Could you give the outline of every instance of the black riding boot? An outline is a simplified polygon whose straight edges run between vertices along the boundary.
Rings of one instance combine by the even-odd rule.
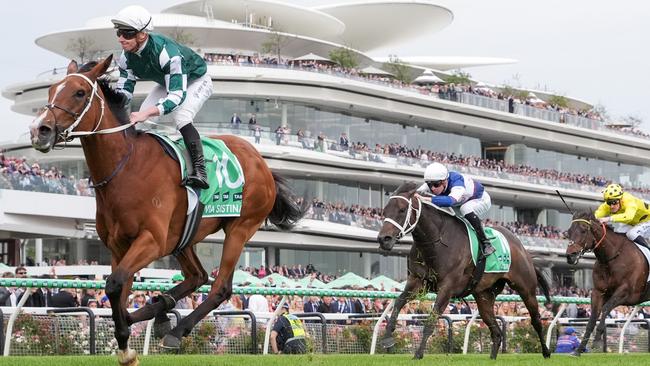
[[[191,159],[193,168],[191,174],[189,174],[183,184],[202,189],[208,189],[209,185],[207,180],[205,166],[205,162],[202,145],[200,140],[200,136],[198,132],[191,123],[181,128],[180,131],[183,138]]]
[[[649,249],[650,249],[650,245],[647,242],[643,236],[639,235],[634,240],[634,242]]]
[[[463,216],[467,219],[474,229],[477,235],[479,242],[481,251],[483,256],[487,257],[495,252],[495,248],[491,244],[489,240],[485,235],[480,219],[473,211]]]

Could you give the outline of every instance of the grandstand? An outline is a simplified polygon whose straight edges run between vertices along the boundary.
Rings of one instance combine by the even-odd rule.
[[[545,229],[520,233],[527,248],[535,254],[536,260],[560,285],[590,287],[590,260],[583,261],[577,271],[566,264],[561,230],[568,227],[570,216],[554,190],[559,190],[573,209],[594,207],[600,198],[599,187],[612,180],[646,194],[648,189],[640,183],[650,162],[650,139],[632,130],[611,129],[598,115],[589,112],[590,104],[571,97],[566,107],[551,106],[540,93],[530,98],[511,98],[496,87],[490,92],[472,80],[469,85],[418,85],[401,82],[387,75],[367,74],[368,68],[385,69],[384,63],[367,55],[382,42],[404,42],[417,33],[438,31],[448,25],[454,17],[449,9],[428,3],[376,2],[372,23],[388,25],[365,39],[360,4],[309,8],[262,0],[245,5],[232,1],[182,2],[153,16],[157,31],[169,34],[180,28],[195,40],[193,47],[206,58],[216,91],[196,119],[196,125],[203,134],[237,134],[254,143],[273,170],[291,179],[297,193],[306,192],[306,199],[314,200],[310,214],[293,233],[280,233],[266,227],[254,236],[239,263],[244,267],[271,267],[282,264],[312,264],[324,273],[354,272],[368,278],[383,274],[399,280],[405,276],[408,239],[390,256],[380,254],[375,239],[378,221],[389,192],[406,180],[419,180],[428,161],[440,160],[486,184],[494,200],[489,220]],[[94,199],[85,179],[88,175],[78,141],[45,156],[34,151],[27,140],[4,144],[5,156],[28,166],[21,173],[5,169],[0,176],[0,260],[11,265],[26,263],[29,256],[36,264],[61,258],[72,264],[87,259],[110,265],[109,255],[94,231]],[[35,43],[66,58],[75,56],[65,44],[70,37],[92,36],[103,55],[119,52],[108,16],[88,20],[85,27],[42,35]],[[14,101],[13,110],[30,115],[45,103],[46,89],[62,76],[61,70],[5,88],[1,94]],[[310,53],[327,58],[330,52],[344,46],[343,38],[359,62],[356,67],[344,69],[331,62],[292,61]],[[222,233],[209,236],[196,250],[208,270],[219,264]],[[283,35],[294,40],[277,55],[260,54],[261,45],[274,33],[273,23],[282,24]],[[473,65],[470,58],[431,72],[443,79],[451,75],[446,70]],[[154,84],[140,81],[134,97],[136,109]],[[423,18],[392,27],[396,10]],[[29,173],[34,162],[57,171],[40,179]],[[413,61],[407,69],[414,78],[433,66]],[[176,262],[168,258],[153,265],[158,268],[175,268]],[[230,124],[234,112],[242,118],[242,124]],[[261,129],[260,143],[255,143],[254,126]],[[257,123],[248,124],[254,113]]]

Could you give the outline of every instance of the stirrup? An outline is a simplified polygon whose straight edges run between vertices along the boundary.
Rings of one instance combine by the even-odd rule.
[[[496,249],[490,244],[486,245],[481,248],[482,255],[485,257],[487,257],[496,252]]]

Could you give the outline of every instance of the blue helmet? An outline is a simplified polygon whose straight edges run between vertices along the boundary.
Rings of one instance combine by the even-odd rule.
[[[576,333],[575,329],[572,327],[567,327],[566,329],[565,327],[564,333],[567,335],[573,335],[571,334]]]

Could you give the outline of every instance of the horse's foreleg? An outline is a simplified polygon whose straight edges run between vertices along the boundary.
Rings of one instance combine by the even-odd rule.
[[[603,303],[602,293],[595,289],[593,289],[591,299],[591,314],[587,325],[585,331],[583,338],[577,350],[576,350],[571,354],[575,356],[580,356],[581,353],[585,351],[588,342],[592,332],[593,332],[596,322],[600,314]]]
[[[170,321],[167,316],[167,312],[175,307],[176,301],[189,295],[199,287],[207,282],[208,276],[195,253],[193,246],[187,246],[177,257],[181,266],[185,279],[179,284],[163,294],[153,299],[152,303],[132,313],[128,314],[128,319],[129,325],[137,322],[156,318],[154,326],[154,335],[160,339],[171,330]]]
[[[382,348],[389,348],[395,346],[395,339],[391,336],[395,330],[398,316],[402,308],[404,307],[408,300],[414,298],[423,286],[423,281],[413,276],[410,275],[404,290],[396,300],[396,301],[387,324],[385,333],[381,341]]]
[[[262,222],[250,222],[250,220],[237,220],[236,222],[232,222],[230,227],[226,229],[226,236],[224,243],[219,271],[217,277],[213,283],[208,298],[186,317],[182,319],[176,327],[163,338],[162,345],[164,348],[176,349],[180,347],[182,337],[188,335],[196,324],[206,316],[211,311],[215,309],[224,301],[229,299],[232,294],[232,279],[236,265],[245,244],[257,230]]]
[[[450,291],[443,287],[439,291],[431,313],[428,319],[425,320],[424,325],[422,337],[420,344],[414,355],[414,359],[422,359],[425,351],[428,338],[432,335],[438,320],[439,315],[443,313],[445,308],[448,306],[451,295]]]
[[[138,365],[137,356],[136,352],[128,348],[128,339],[130,335],[129,325],[127,319],[127,300],[130,293],[134,274],[159,257],[159,249],[151,233],[149,232],[143,232],[138,238],[134,240],[129,249],[120,260],[115,267],[111,275],[107,278],[105,290],[111,304],[112,310],[112,315],[115,325],[115,337],[118,343],[118,360],[121,365]]]

